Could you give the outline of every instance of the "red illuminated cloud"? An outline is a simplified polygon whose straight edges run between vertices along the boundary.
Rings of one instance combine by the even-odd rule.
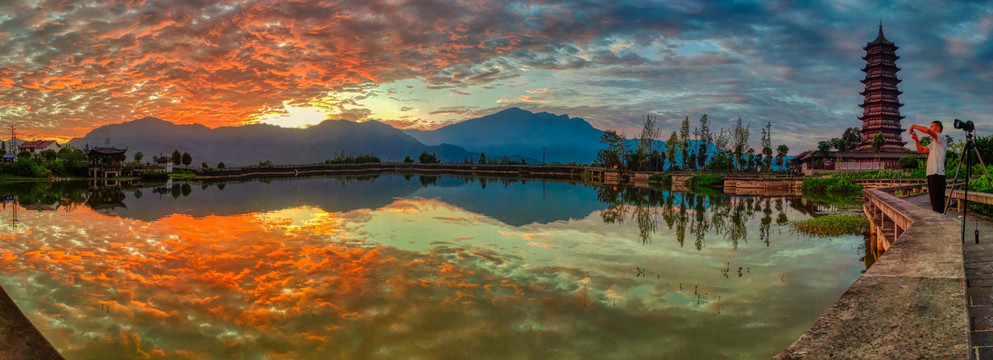
[[[361,92],[370,85],[416,76],[438,84],[480,83],[507,77],[497,66],[474,67],[476,63],[522,48],[522,43],[540,44],[536,38],[525,41],[519,17],[498,2],[471,2],[465,3],[369,1],[339,2],[317,1],[272,1],[236,2],[213,0],[202,2],[123,1],[104,0],[87,4],[61,3],[56,6],[39,6],[27,1],[4,2],[0,7],[3,14],[15,14],[9,19],[0,19],[0,112],[15,125],[40,136],[79,136],[92,127],[150,115],[180,123],[199,123],[212,127],[244,123],[264,110],[281,109],[285,100],[298,104],[344,90]]]

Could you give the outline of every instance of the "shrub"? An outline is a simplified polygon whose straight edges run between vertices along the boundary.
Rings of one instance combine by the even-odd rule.
[[[862,234],[868,230],[869,223],[867,218],[862,215],[827,215],[791,223],[791,226],[798,231],[808,234],[818,236],[824,236],[857,235]]]
[[[672,178],[671,174],[665,173],[667,174],[653,174],[649,176],[648,181],[650,183],[657,183],[662,185],[671,186]]]
[[[692,187],[704,187],[723,186],[723,176],[716,174],[701,174],[692,176],[688,181],[688,184]]]
[[[832,178],[810,178],[804,179],[802,189],[804,193],[826,194],[839,195],[850,195],[848,194],[858,195],[858,194],[862,187],[859,185],[846,178],[840,178],[834,177]]]
[[[905,170],[913,170],[917,168],[919,164],[918,158],[913,156],[908,155],[900,158],[898,162],[900,167]]]
[[[139,178],[143,181],[164,181],[168,180],[169,176],[164,172],[146,171],[139,173]]]

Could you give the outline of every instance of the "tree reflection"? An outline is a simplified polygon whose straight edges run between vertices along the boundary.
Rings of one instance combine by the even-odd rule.
[[[771,246],[771,228],[774,218],[777,225],[785,225],[790,221],[786,212],[786,205],[803,214],[814,214],[822,211],[822,205],[796,197],[759,197],[735,196],[713,192],[703,193],[683,193],[650,188],[620,187],[611,186],[597,188],[597,197],[606,207],[600,211],[600,218],[607,224],[621,223],[630,218],[638,225],[640,243],[649,244],[657,231],[660,216],[669,230],[674,230],[676,242],[683,247],[688,236],[692,237],[694,248],[701,250],[705,247],[709,236],[719,235],[735,249],[742,243],[748,243],[749,221],[755,217],[758,222],[758,239],[767,246]]]

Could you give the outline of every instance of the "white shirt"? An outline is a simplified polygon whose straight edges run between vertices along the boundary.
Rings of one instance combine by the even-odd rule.
[[[926,175],[945,175],[945,161],[947,142],[946,138],[943,134],[938,133],[935,139],[933,139],[927,147],[929,149],[926,166]]]

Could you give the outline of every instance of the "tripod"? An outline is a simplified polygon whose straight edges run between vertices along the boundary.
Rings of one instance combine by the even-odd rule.
[[[973,131],[971,130],[966,132],[966,142],[963,150],[959,157],[959,163],[950,186],[950,192],[944,207],[943,214],[947,212],[948,207],[955,191],[956,182],[963,163],[963,157],[965,157],[966,169],[966,175],[963,188],[964,197],[963,198],[963,214],[961,236],[963,244],[965,239],[965,231],[968,208],[968,182],[971,176],[972,158],[970,151],[975,152],[975,157],[978,158],[984,172],[988,179],[992,179],[989,174],[981,155],[975,145],[973,137]],[[978,227],[975,232],[975,243],[979,243]]]

